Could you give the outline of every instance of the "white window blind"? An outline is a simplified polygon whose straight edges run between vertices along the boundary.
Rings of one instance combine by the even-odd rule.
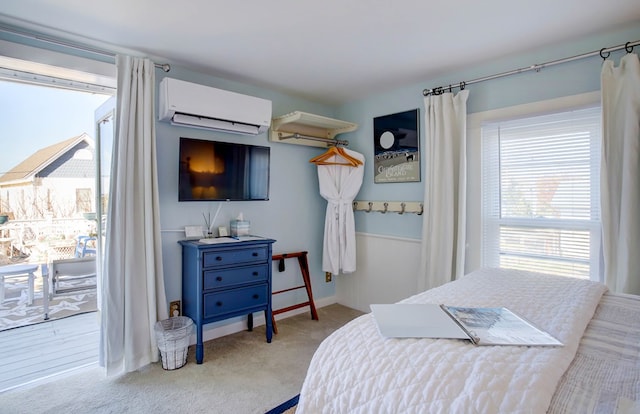
[[[587,278],[599,279],[600,267],[600,219],[599,196],[600,134],[600,107],[595,107],[565,112],[487,124],[482,127],[483,158],[483,261],[485,266],[520,269]]]

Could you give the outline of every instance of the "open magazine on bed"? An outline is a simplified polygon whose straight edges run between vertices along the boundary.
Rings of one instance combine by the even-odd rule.
[[[371,308],[381,334],[386,337],[401,338],[413,337],[463,339],[471,340],[475,345],[515,345],[538,346],[562,346],[563,344],[554,337],[508,309],[504,307],[464,307],[430,304],[373,304]]]

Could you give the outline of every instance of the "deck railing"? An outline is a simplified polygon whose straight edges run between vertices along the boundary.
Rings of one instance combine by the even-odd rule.
[[[55,219],[51,218],[39,220],[12,220],[0,226],[0,261],[14,262],[32,262],[45,263],[51,260],[74,257],[78,236],[96,234],[96,221],[80,218],[63,218]]]

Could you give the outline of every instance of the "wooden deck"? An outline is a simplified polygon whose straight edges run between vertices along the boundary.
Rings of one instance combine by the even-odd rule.
[[[100,329],[98,312],[92,312],[62,319],[50,321],[0,332],[0,392],[21,386],[51,379],[75,369],[97,364],[99,352]]]

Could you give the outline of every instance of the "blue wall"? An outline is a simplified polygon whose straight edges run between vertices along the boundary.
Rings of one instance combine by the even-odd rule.
[[[325,151],[321,148],[269,142],[267,132],[256,137],[222,133],[190,128],[176,127],[164,122],[156,122],[158,174],[164,272],[167,300],[172,301],[181,298],[181,252],[177,241],[184,238],[184,226],[189,225],[204,225],[203,213],[213,215],[220,204],[208,202],[177,202],[178,158],[178,144],[180,136],[186,137],[271,146],[270,200],[250,202],[224,202],[215,226],[226,225],[241,212],[251,223],[251,233],[275,239],[274,253],[308,251],[313,290],[317,298],[333,297],[335,290],[334,283],[325,283],[321,266],[324,219],[326,202],[319,195],[316,167],[307,160]],[[302,111],[335,118],[337,108],[276,92],[207,75],[173,65],[169,73],[156,69],[156,85],[166,76],[272,100],[274,117],[296,111]],[[94,60],[105,61],[105,57],[0,32],[0,39],[33,47]],[[288,274],[274,273],[274,290],[291,286],[287,278],[300,278],[296,266],[288,265]],[[294,292],[290,295],[280,295],[274,303],[275,307],[283,307],[302,301],[298,299],[304,292]]]
[[[350,148],[365,154],[367,161],[364,183],[357,199],[362,200],[397,201],[422,201],[424,197],[425,174],[424,155],[422,159],[422,183],[373,184],[373,117],[419,108],[421,121],[420,128],[421,140],[420,145],[424,149],[424,109],[423,90],[470,80],[598,50],[602,48],[615,46],[640,39],[640,22],[601,35],[582,38],[573,42],[559,44],[452,72],[447,77],[427,78],[423,82],[383,93],[374,94],[367,98],[345,104],[337,109],[337,117],[360,124],[360,128],[349,136]],[[489,81],[469,85],[468,113],[478,112],[576,94],[600,90],[600,72],[602,59],[597,56],[543,69],[539,72],[532,71]],[[356,230],[361,232],[421,239],[422,218],[416,215],[372,214],[356,212]],[[612,53],[611,57],[617,60],[625,51]],[[433,59],[447,59],[435,55]]]
[[[187,225],[204,225],[203,213],[214,215],[219,205],[222,205],[215,227],[222,225],[229,227],[229,221],[240,213],[251,222],[251,233],[275,239],[274,253],[308,251],[314,294],[319,298],[332,296],[334,292],[334,283],[325,283],[321,265],[324,218],[326,202],[320,197],[315,166],[309,163],[309,159],[323,152],[322,148],[270,142],[267,133],[254,137],[173,126],[164,122],[157,122],[157,137],[158,179],[160,190],[160,199],[163,254],[167,300],[179,299],[181,292],[181,251],[177,241],[184,237],[182,230]],[[177,202],[178,141],[180,137],[188,137],[267,146],[271,146],[270,201],[216,202]],[[335,108],[286,95],[193,72],[183,68],[173,67],[169,74],[157,73],[156,83],[167,76],[272,100],[274,116],[280,116],[297,110],[330,117],[335,117]],[[274,289],[289,287],[278,273],[274,273]],[[275,303],[276,308],[287,306],[302,300],[292,297],[279,299],[290,303]]]
[[[173,126],[158,121],[157,133],[162,239],[167,300],[180,299],[180,250],[177,241],[185,235],[180,231],[187,225],[204,225],[202,213],[214,213],[219,204],[202,202],[178,203],[177,195],[178,141],[180,136],[271,146],[271,188],[269,201],[224,203],[216,224],[225,225],[241,211],[251,223],[251,233],[277,239],[273,252],[308,251],[314,291],[316,299],[332,296],[335,292],[334,283],[325,283],[321,263],[325,202],[319,195],[316,168],[307,161],[323,151],[319,148],[268,142],[267,133],[256,137],[241,136]],[[640,39],[640,23],[610,32],[544,48],[458,70],[443,77],[429,78],[420,83],[384,92],[372,91],[372,96],[336,107],[332,107],[287,95],[198,73],[185,68],[173,67],[169,75],[157,70],[156,82],[167,76],[273,100],[273,115],[278,116],[297,110],[333,117],[359,124],[357,131],[339,136],[349,140],[351,149],[363,153],[366,158],[364,182],[357,200],[422,201],[424,196],[425,166],[422,160],[422,183],[373,184],[373,117],[420,108],[421,147],[424,148],[424,108],[422,90],[481,77],[596,50]],[[530,72],[467,86],[470,91],[468,109],[470,113],[580,93],[599,90],[601,58],[595,57],[544,69],[540,73]],[[422,217],[412,214],[368,214],[356,212],[356,231],[419,239],[421,235]],[[49,49],[61,49],[48,45],[36,45]],[[624,51],[612,54],[615,59]],[[7,40],[16,41],[10,36],[3,36]],[[435,55],[433,59],[447,59]]]

